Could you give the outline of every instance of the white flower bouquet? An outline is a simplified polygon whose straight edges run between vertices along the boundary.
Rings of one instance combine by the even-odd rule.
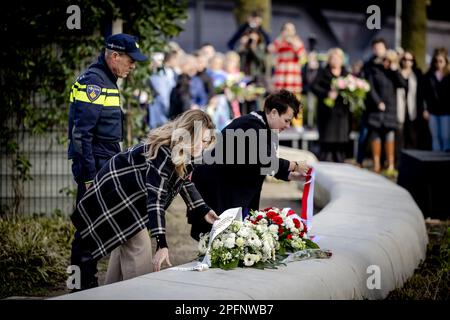
[[[199,242],[199,254],[202,255],[208,254],[211,262],[211,267],[220,268],[228,270],[238,267],[257,267],[261,268],[274,267],[283,263],[288,254],[311,249],[316,251],[320,247],[308,238],[307,228],[298,215],[292,210],[289,209],[268,208],[258,211],[251,211],[244,221],[235,220],[222,232],[214,238],[210,249],[208,252],[209,233],[202,235]],[[315,254],[315,257],[324,257],[324,253],[320,256]],[[314,257],[311,253],[308,257]],[[297,254],[298,257],[302,256]]]
[[[331,85],[331,89],[337,91],[340,96],[342,96],[344,103],[349,104],[351,112],[359,112],[365,108],[364,104],[364,100],[366,96],[370,89],[369,83],[365,80],[354,76],[350,74],[344,77],[333,78]],[[335,100],[329,97],[324,99],[325,105],[331,108],[333,108],[335,104]]]

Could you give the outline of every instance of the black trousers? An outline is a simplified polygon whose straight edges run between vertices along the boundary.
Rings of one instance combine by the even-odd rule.
[[[84,243],[78,230],[75,234],[74,239],[72,243],[71,254],[71,265],[77,265],[80,269],[80,274],[81,286],[79,290],[75,289],[74,291],[84,290],[89,288],[98,287],[98,279],[96,275],[98,271],[97,266],[98,260],[92,259],[91,252],[84,247]]]
[[[319,160],[322,161],[332,162],[343,163],[345,159],[346,154],[345,153],[346,144],[344,143],[327,143],[321,142],[320,145],[320,149]]]
[[[75,289],[74,292],[76,291],[83,290],[95,287],[98,287],[98,279],[96,275],[98,271],[97,266],[98,259],[93,259],[90,251],[86,247],[81,237],[80,233],[76,231],[72,244],[71,253],[71,265],[75,265],[80,268],[81,284],[80,282],[81,288],[79,289]],[[86,191],[86,187],[84,182],[80,182],[82,183],[78,183],[76,203],[77,205],[84,195]],[[97,157],[94,155],[96,166],[96,171],[98,172],[104,164],[108,162],[109,158],[101,157]],[[76,182],[80,181],[75,177]]]

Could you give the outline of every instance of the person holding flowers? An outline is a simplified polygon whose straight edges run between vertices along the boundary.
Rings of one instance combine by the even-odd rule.
[[[317,122],[319,134],[320,152],[319,161],[344,162],[346,145],[349,141],[350,125],[350,111],[349,102],[344,99],[332,85],[333,81],[343,82],[343,78],[349,74],[344,67],[344,52],[339,48],[331,48],[328,53],[328,60],[327,64],[318,74],[311,88],[313,93],[318,97]],[[337,82],[337,86],[343,87],[345,85]],[[327,106],[327,100],[331,102]]]

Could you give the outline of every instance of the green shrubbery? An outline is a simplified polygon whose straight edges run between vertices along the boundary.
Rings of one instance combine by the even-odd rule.
[[[0,298],[16,295],[38,295],[46,290],[64,283],[67,276],[66,269],[70,261],[70,246],[75,229],[68,218],[60,215],[46,216],[33,216],[0,218]]]

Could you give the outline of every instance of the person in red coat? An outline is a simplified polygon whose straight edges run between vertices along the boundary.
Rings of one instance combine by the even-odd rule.
[[[290,91],[297,95],[297,96],[301,94],[302,88],[301,61],[306,53],[303,42],[297,34],[293,23],[287,22],[282,27],[281,33],[269,47],[269,51],[276,56],[274,75],[274,87],[276,90],[285,89]]]

